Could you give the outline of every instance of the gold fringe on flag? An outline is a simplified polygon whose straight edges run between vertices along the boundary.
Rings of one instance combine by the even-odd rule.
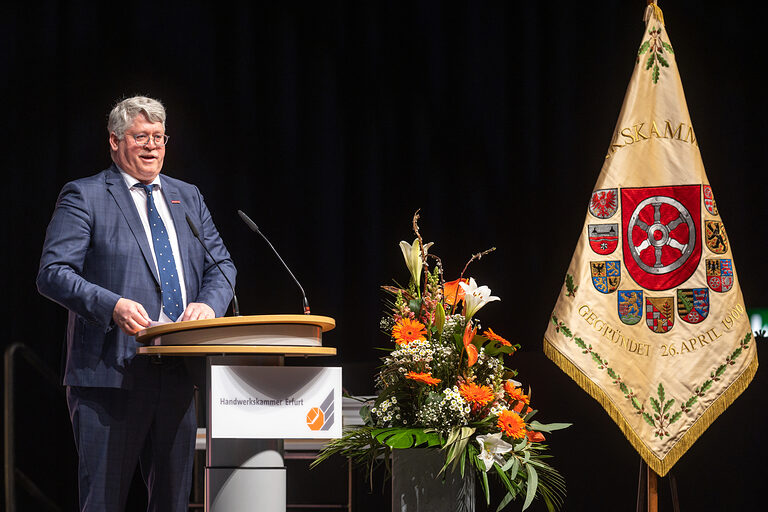
[[[602,406],[617,425],[633,447],[653,471],[663,477],[706,430],[742,393],[752,381],[758,367],[758,361],[756,356],[745,370],[709,407],[687,431],[678,442],[663,459],[659,459],[642,441],[623,417],[619,410],[601,389],[578,369],[575,365],[553,346],[545,336],[543,346],[545,355],[551,360]]]

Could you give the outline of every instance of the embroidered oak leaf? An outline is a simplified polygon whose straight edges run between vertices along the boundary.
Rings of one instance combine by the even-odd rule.
[[[679,411],[673,415],[670,419],[670,421],[669,423],[671,424],[675,422],[681,417],[683,413],[682,411]]]
[[[567,274],[566,279],[566,286],[567,292],[566,296],[571,297],[575,297],[575,294],[579,286],[574,284],[574,278],[572,274]]]
[[[662,30],[659,26],[649,29],[649,39],[643,42],[638,50],[637,57],[639,63],[641,57],[648,53],[648,57],[645,59],[644,70],[651,70],[651,78],[654,85],[658,82],[660,75],[661,67],[669,67],[669,63],[664,53],[666,52],[673,56],[674,52],[672,47],[668,42],[661,40]]]

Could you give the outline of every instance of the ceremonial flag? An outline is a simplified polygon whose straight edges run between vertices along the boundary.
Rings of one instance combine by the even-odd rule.
[[[544,338],[544,353],[603,406],[639,454],[655,472],[663,477],[695,441],[749,384],[759,364],[743,300],[731,245],[704,168],[680,80],[674,49],[667,34],[661,11],[655,3],[648,6],[645,15],[646,28],[637,55],[637,59],[606,159],[587,205],[586,220]]]

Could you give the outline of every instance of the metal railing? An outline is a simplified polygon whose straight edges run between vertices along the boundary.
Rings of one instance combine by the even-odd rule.
[[[33,480],[16,467],[15,450],[15,385],[15,369],[14,360],[15,356],[23,357],[29,365],[33,368],[59,393],[64,394],[64,389],[60,384],[58,375],[24,343],[14,343],[7,348],[4,355],[4,469],[5,491],[5,512],[16,512],[16,488],[17,484],[24,488],[27,493],[38,502],[42,510],[54,512],[62,512],[61,508],[42,491]]]

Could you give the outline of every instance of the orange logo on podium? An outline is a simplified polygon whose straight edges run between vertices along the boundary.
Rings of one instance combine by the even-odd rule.
[[[315,431],[320,430],[324,426],[325,420],[323,411],[319,407],[314,407],[307,413],[306,420],[308,426],[311,430]]]

